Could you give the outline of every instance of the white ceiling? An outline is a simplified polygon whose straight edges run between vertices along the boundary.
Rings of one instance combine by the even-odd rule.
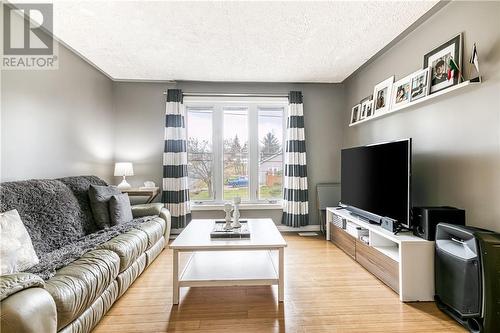
[[[400,1],[266,2],[228,2],[90,1],[55,1],[54,2],[54,34],[114,79],[119,80],[185,80],[218,81],[294,82],[341,82],[431,8],[439,1]]]

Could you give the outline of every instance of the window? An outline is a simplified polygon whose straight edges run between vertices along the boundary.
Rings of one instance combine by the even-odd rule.
[[[191,200],[214,200],[213,174],[213,150],[212,127],[212,117],[213,111],[209,108],[189,109],[188,115],[187,142],[188,164],[189,184]]]
[[[238,195],[244,201],[249,200],[249,183],[248,164],[249,160],[248,156],[249,152],[248,145],[248,108],[226,107],[223,110],[224,114],[223,125],[223,200],[231,200]]]
[[[259,149],[259,161],[258,165],[259,179],[259,199],[279,199],[282,197],[283,171],[283,109],[258,109],[258,127]]]
[[[198,203],[231,201],[235,196],[241,197],[243,202],[256,203],[274,202],[282,199],[283,169],[284,114],[288,99],[240,99],[200,98],[190,97],[185,99],[187,116],[188,158],[189,183],[191,200]]]

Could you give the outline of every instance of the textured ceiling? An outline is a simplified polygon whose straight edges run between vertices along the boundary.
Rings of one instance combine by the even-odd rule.
[[[54,34],[114,79],[121,80],[189,80],[212,81],[303,82],[341,82],[360,66],[402,32],[439,1],[429,1],[307,2],[174,2],[130,1],[56,1],[54,3]]]

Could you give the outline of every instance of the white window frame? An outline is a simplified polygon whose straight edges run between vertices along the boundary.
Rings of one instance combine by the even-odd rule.
[[[259,166],[258,164],[259,156],[258,118],[260,109],[283,108],[283,123],[282,152],[284,156],[288,99],[289,98],[263,97],[208,97],[186,96],[183,101],[186,111],[187,116],[190,108],[197,109],[203,108],[212,110],[212,135],[213,171],[214,199],[192,201],[195,205],[202,204],[221,204],[226,201],[223,197],[223,142],[224,138],[223,127],[224,108],[229,106],[246,108],[248,112],[247,116],[249,133],[248,132],[249,156],[248,172],[249,186],[249,196],[248,200],[242,200],[245,204],[281,204],[281,199],[259,199]],[[186,124],[186,128],[188,128],[189,117],[187,117]],[[284,178],[284,164],[282,168]]]

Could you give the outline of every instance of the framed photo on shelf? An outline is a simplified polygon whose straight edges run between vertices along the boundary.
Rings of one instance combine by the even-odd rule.
[[[368,105],[365,103],[369,100],[372,99],[372,96],[369,96],[364,98],[360,101],[361,109],[359,119],[361,120],[367,117],[368,116],[367,111],[368,111],[367,108]]]
[[[350,124],[352,124],[356,123],[359,119],[360,114],[361,104],[358,104],[352,108],[351,115],[351,119]]]
[[[393,84],[392,93],[391,103],[392,107],[397,107],[408,103],[410,100],[411,80],[414,74],[411,74]]]
[[[431,94],[455,85],[459,83],[460,74],[454,72],[452,78],[448,79],[448,74],[450,59],[453,59],[459,68],[459,69],[463,68],[461,64],[462,60],[462,35],[461,33],[435,48],[431,51],[424,55],[423,69],[424,68],[430,67],[431,74],[430,75],[430,94]]]
[[[366,106],[363,104],[359,104],[361,105],[360,110],[359,120],[363,120],[366,116]]]
[[[374,88],[373,96],[374,100],[374,114],[380,114],[378,113],[388,112],[390,108],[390,100],[392,93],[392,88],[394,81],[394,75],[376,85]]]
[[[411,80],[410,101],[414,101],[419,99],[428,95],[429,91],[429,85],[430,79],[429,81],[430,68],[425,68],[425,69],[415,72],[412,77]]]
[[[361,106],[362,110],[365,114],[366,119],[367,118],[372,116],[373,114],[373,108],[374,102],[372,98],[370,96],[370,99],[366,99],[362,102]]]

